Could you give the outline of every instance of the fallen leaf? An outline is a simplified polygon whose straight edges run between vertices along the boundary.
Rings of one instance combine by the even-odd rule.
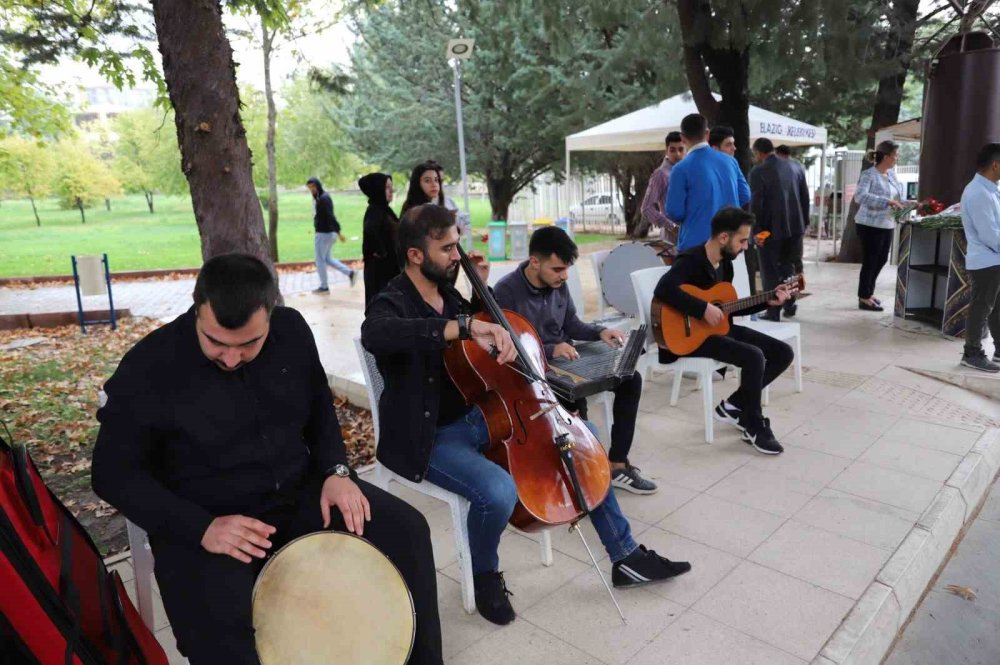
[[[951,584],[945,587],[945,590],[955,595],[959,596],[968,601],[974,600],[977,596],[976,591],[970,587]]]

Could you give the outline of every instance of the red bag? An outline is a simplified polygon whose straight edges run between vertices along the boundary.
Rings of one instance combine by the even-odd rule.
[[[38,663],[45,665],[167,665],[168,659],[154,636],[143,623],[128,597],[117,571],[109,574],[95,545],[81,525],[45,485],[24,446],[12,446],[0,436],[0,663]]]

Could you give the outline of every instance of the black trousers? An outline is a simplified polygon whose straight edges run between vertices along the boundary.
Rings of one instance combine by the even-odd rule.
[[[866,300],[873,295],[878,277],[882,269],[888,261],[893,237],[893,229],[884,229],[856,223],[856,231],[862,246],[863,256],[857,295],[859,299]]]
[[[803,245],[803,235],[797,235],[785,238],[770,237],[758,250],[763,286],[765,291],[773,289],[784,280],[794,275],[801,273],[803,269],[802,255]],[[787,301],[786,308],[790,308],[794,298]],[[775,314],[780,308],[774,307],[768,309]]]
[[[613,422],[610,435],[611,439],[608,455],[610,462],[626,463],[633,442],[638,409],[642,390],[642,379],[640,373],[636,372],[630,378],[625,380],[613,391],[614,397],[612,410]],[[588,420],[588,406],[586,398],[582,398],[574,403],[564,404],[568,409],[579,412],[580,418]]]
[[[984,327],[988,326],[995,345],[995,353],[1000,353],[1000,265],[988,268],[967,271],[971,282],[971,298],[968,311],[965,333],[965,355],[975,355],[980,353]]]
[[[201,548],[159,538],[151,539],[155,562],[155,572],[166,612],[177,641],[178,649],[194,665],[259,665],[255,646],[251,607],[252,587],[264,561],[245,564],[226,555],[212,554]],[[362,480],[356,480],[371,506],[372,520],[365,525],[363,536],[385,554],[399,569],[412,595],[416,613],[416,636],[410,664],[441,665],[442,661],[440,622],[437,603],[436,576],[428,526],[422,514],[407,503]],[[278,529],[272,539],[272,552],[298,536],[322,530],[322,519],[319,506],[320,481],[314,480],[302,490],[298,505],[256,516]],[[340,511],[335,508],[331,510],[331,529],[346,531]],[[357,622],[365,624],[364,608],[357,608]]]
[[[788,368],[794,357],[794,352],[788,344],[755,330],[740,325],[732,325],[728,336],[710,336],[691,356],[711,358],[741,368],[740,388],[726,400],[742,410],[745,423],[755,425],[762,417],[761,394],[763,389]]]

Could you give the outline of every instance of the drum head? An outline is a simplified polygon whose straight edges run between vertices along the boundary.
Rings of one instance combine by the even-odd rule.
[[[654,248],[642,242],[624,243],[610,251],[601,267],[600,273],[601,287],[605,302],[627,316],[638,317],[639,311],[630,274],[634,271],[647,268],[664,266],[664,261]]]
[[[340,532],[318,532],[296,539],[279,550],[262,569],[253,589],[253,619],[257,652],[262,665],[403,665],[409,657],[414,637],[415,621],[411,596],[399,572],[386,556],[362,538]]]

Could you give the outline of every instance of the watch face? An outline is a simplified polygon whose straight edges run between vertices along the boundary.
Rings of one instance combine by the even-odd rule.
[[[340,477],[345,477],[349,476],[349,470],[347,466],[339,464],[335,468],[335,474]]]

